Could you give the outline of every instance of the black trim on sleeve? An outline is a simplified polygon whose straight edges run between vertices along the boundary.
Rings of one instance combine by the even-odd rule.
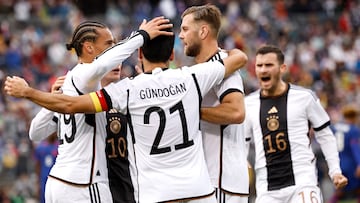
[[[143,46],[145,46],[150,40],[150,35],[144,30],[138,30],[138,33],[142,35],[144,40]]]
[[[325,123],[319,127],[315,128],[313,128],[315,132],[316,131],[320,131],[325,128],[329,126],[330,126],[331,122],[330,124],[330,121],[329,121]]]
[[[229,88],[231,89],[227,89],[224,93],[221,94],[219,98],[220,102],[222,102],[222,101],[226,95],[227,95],[234,92],[241,92],[239,93],[244,94],[241,90],[233,88]]]

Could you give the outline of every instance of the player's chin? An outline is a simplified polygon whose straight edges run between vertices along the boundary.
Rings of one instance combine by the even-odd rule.
[[[121,76],[121,74],[116,74],[114,76],[113,74],[113,78],[116,80],[119,80]]]
[[[260,81],[260,85],[261,89],[266,90],[270,89],[271,87],[271,82],[269,81]]]

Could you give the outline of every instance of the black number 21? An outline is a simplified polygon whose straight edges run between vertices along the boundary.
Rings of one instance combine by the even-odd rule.
[[[144,124],[149,124],[150,114],[154,112],[158,113],[160,120],[159,127],[154,140],[150,154],[152,155],[170,152],[171,150],[170,146],[166,147],[159,148],[159,144],[163,134],[166,124],[166,118],[165,113],[163,109],[159,107],[150,107],[145,111],[144,118]],[[170,114],[174,113],[175,111],[179,111],[180,120],[182,125],[183,143],[175,145],[175,150],[186,148],[191,146],[194,144],[193,140],[189,140],[186,118],[182,102],[181,101],[178,103],[170,108]]]

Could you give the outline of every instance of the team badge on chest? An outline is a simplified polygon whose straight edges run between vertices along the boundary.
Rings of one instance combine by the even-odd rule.
[[[268,114],[271,114],[266,118],[267,122],[267,128],[271,131],[273,131],[278,130],[279,126],[279,116],[275,115],[279,112],[278,111],[274,105],[268,112]]]
[[[116,117],[111,117],[109,120],[110,126],[109,124],[111,132],[115,134],[119,133],[121,128],[121,125],[120,118]]]

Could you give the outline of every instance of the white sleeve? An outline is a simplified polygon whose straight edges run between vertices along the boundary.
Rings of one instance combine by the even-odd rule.
[[[195,74],[196,78],[198,78],[197,82],[198,82],[199,85],[203,95],[209,91],[214,85],[217,85],[221,83],[224,78],[225,73],[225,69],[224,65],[220,62],[219,61],[216,61],[212,62],[200,63],[190,67],[188,67],[191,72]]]
[[[329,171],[328,173],[332,180],[334,174],[339,173],[341,173],[340,162],[338,153],[337,148],[336,139],[331,130],[329,126],[319,131],[315,131],[315,137],[320,146],[328,165]]]
[[[322,151],[327,162],[329,170],[329,175],[332,179],[335,173],[341,173],[340,162],[337,148],[336,139],[333,133],[330,128],[330,119],[327,113],[321,104],[319,99],[317,97],[313,96],[310,101],[307,111],[309,118],[310,122],[314,129],[315,138],[320,145]]]
[[[250,144],[254,142],[253,137],[252,129],[252,125],[250,120],[250,116],[247,110],[246,113],[245,119],[243,123],[244,127],[244,135],[245,139],[246,149],[247,157],[248,155],[250,147]],[[246,110],[246,105],[245,108]]]
[[[329,116],[321,104],[319,98],[314,94],[316,93],[311,92],[311,96],[309,96],[309,102],[306,109],[308,117],[311,123],[311,124],[314,128],[318,128],[326,124],[327,122],[329,126],[330,117]]]
[[[47,108],[42,108],[36,115],[31,122],[30,128],[29,131],[29,138],[33,141],[39,141],[47,137],[53,133],[57,131],[57,124],[53,119],[55,115],[55,113],[46,109]]]
[[[143,35],[138,32],[136,32],[125,40],[111,47],[95,58],[95,60],[91,63],[86,65],[86,70],[82,71],[81,74],[74,74],[74,81],[77,87],[78,88],[86,92],[93,91],[97,84],[103,77],[105,75],[119,65],[125,60],[129,57],[139,48],[144,44],[144,39]]]
[[[243,94],[244,96],[244,89],[242,77],[238,71],[236,71],[228,77],[224,79],[220,85],[216,85],[213,89],[214,89],[216,94],[221,101],[227,94],[234,92],[239,92]]]

